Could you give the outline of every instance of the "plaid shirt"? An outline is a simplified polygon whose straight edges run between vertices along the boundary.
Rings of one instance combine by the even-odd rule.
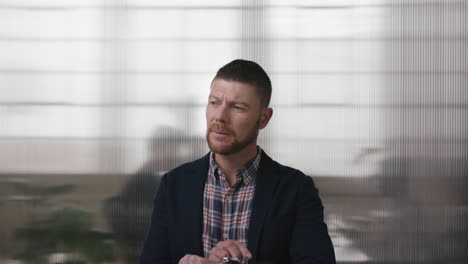
[[[230,187],[223,172],[218,166],[214,158],[213,153],[210,154],[210,164],[207,179],[204,190],[203,215],[203,231],[202,240],[204,252],[204,256],[208,258],[212,249],[220,240],[236,240],[247,245],[247,237],[255,188],[255,178],[258,170],[262,149],[259,147],[255,158],[244,166],[236,171],[237,182],[231,187]]]

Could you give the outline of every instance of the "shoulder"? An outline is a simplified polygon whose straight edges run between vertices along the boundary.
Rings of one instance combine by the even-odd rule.
[[[202,161],[203,157],[202,158],[192,161],[184,163],[178,166],[167,172],[167,174],[174,175],[180,174],[188,170],[190,170],[197,167],[201,161]]]
[[[187,179],[195,177],[198,175],[206,174],[208,169],[209,155],[210,154],[206,154],[206,155],[196,160],[190,162],[184,163],[169,171],[163,176],[163,180],[172,183],[176,183],[181,181],[186,182]]]
[[[284,183],[287,182],[291,184],[301,184],[305,182],[312,181],[312,178],[301,171],[297,169],[280,163],[276,161],[271,158],[265,153],[263,153],[262,158],[260,165],[260,168],[263,174],[269,175],[273,175],[278,178],[279,181]]]

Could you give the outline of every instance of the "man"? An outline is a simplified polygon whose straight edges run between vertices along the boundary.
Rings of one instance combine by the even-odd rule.
[[[234,60],[221,68],[213,79],[206,109],[207,132],[206,137],[211,152],[200,159],[180,166],[167,173],[162,179],[154,204],[154,208],[150,226],[140,260],[140,264],[161,263],[193,264],[191,263],[215,264],[227,257],[236,258],[242,262],[259,263],[335,263],[333,248],[323,217],[323,207],[312,179],[299,171],[282,165],[272,160],[257,144],[258,131],[266,127],[273,113],[272,109],[268,107],[271,95],[271,82],[264,70],[254,62],[242,60]]]

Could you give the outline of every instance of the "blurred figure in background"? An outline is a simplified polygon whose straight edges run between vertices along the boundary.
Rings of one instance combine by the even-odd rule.
[[[104,201],[104,212],[107,219],[118,242],[124,251],[126,262],[130,264],[137,263],[138,258],[149,223],[154,197],[159,185],[162,175],[177,164],[182,161],[180,151],[187,139],[182,132],[174,128],[166,126],[162,126],[157,128],[150,142],[149,151],[149,159],[137,172],[130,176],[128,180],[122,188],[120,193]]]

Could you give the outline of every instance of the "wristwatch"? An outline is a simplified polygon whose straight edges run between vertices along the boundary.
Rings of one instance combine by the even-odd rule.
[[[222,257],[224,258],[220,259],[220,263],[236,264],[240,264],[240,262],[238,258],[236,257]]]

